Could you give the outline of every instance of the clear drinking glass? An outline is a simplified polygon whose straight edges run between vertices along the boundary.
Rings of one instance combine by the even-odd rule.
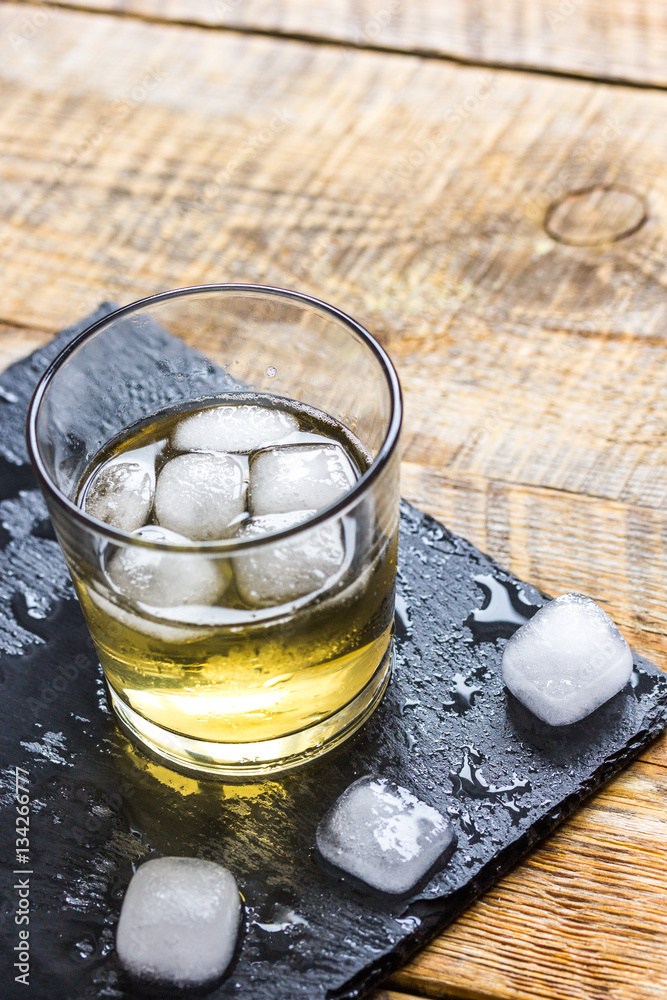
[[[74,340],[49,367],[36,390],[28,417],[29,452],[107,679],[111,702],[123,730],[153,758],[183,771],[222,777],[268,774],[303,762],[336,746],[358,729],[378,704],[390,675],[398,521],[398,444],[402,401],[397,376],[384,350],[358,323],[333,307],[305,295],[277,288],[226,284],[179,289],[138,301],[103,318]],[[137,459],[143,476],[147,462],[160,476],[180,420],[221,404],[236,417],[264,408],[276,409],[301,423],[295,454],[319,459],[322,427],[349,458],[357,476],[330,502],[310,512],[264,520],[243,511],[221,537],[194,539],[129,522],[119,528],[111,515],[92,516],[84,488],[98,468]],[[243,466],[243,497],[275,497],[270,472],[276,449],[293,444],[289,435],[281,442],[256,445],[224,461]],[[139,520],[156,521],[154,495],[147,487]],[[216,448],[203,444],[194,449],[219,459]],[[262,467],[261,452],[273,455]]]

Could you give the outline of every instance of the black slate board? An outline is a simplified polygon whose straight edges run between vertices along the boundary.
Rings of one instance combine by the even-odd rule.
[[[406,503],[402,504],[397,635],[397,665],[384,701],[362,732],[340,750],[275,781],[240,786],[194,781],[152,764],[119,734],[108,708],[101,671],[27,461],[22,431],[28,400],[39,375],[64,343],[96,317],[90,317],[0,376],[0,686],[2,694],[0,837],[4,867],[1,891],[2,996],[47,1000],[125,1000],[134,995],[117,963],[113,948],[115,922],[133,865],[155,854],[194,855],[224,862],[237,876],[246,904],[245,923],[234,966],[212,997],[260,1000],[335,1000],[362,996],[497,879],[594,790],[657,736],[667,721],[667,677],[638,655],[631,684],[585,721],[558,731],[542,725],[503,689],[499,669],[504,641],[547,597],[516,579],[465,541]],[[355,778],[368,773],[385,775],[452,817],[459,845],[446,866],[406,899],[388,900],[331,875],[319,861],[314,846],[316,824],[328,806]],[[15,876],[15,767],[28,771],[30,800],[29,863]],[[14,982],[18,880],[29,880],[30,988]]]

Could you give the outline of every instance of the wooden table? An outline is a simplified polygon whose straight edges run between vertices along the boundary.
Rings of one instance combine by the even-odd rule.
[[[123,302],[172,286],[231,280],[284,285],[316,294],[355,315],[387,346],[399,370],[406,396],[403,494],[548,593],[582,590],[612,614],[636,649],[660,664],[666,663],[667,427],[667,7],[663,0],[430,0],[89,0],[83,3],[0,3],[0,253],[2,280],[0,359],[4,365],[27,353],[107,298]],[[645,1000],[667,996],[667,851],[667,745],[663,740],[594,798],[521,865],[389,981],[374,1000],[445,997],[472,1000]]]

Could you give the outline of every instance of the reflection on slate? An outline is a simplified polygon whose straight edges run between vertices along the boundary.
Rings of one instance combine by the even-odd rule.
[[[666,724],[667,678],[637,655],[632,683],[585,721],[555,732],[542,724],[503,690],[499,664],[506,637],[546,599],[408,503],[402,505],[396,669],[384,702],[361,733],[337,752],[277,780],[233,786],[185,778],[150,762],[120,735],[109,712],[100,670],[39,494],[35,490],[22,440],[25,411],[32,388],[46,364],[74,331],[68,331],[55,342],[0,376],[1,503],[0,572],[0,681],[3,691],[2,766],[5,779],[0,822],[3,860],[15,868],[14,767],[25,767],[30,773],[30,997],[50,1000],[133,997],[113,950],[114,927],[133,865],[159,853],[203,857],[225,863],[237,877],[246,905],[245,925],[233,968],[211,996],[279,1000],[361,997],[514,864],[585,797],[647,745]],[[459,845],[445,867],[407,898],[381,898],[326,869],[314,851],[316,824],[335,798],[355,779],[369,773],[388,777],[450,817]],[[2,876],[2,931],[6,956],[17,942],[15,875]],[[6,972],[3,997],[28,993]]]

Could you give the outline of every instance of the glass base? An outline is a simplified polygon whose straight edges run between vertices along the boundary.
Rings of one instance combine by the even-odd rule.
[[[358,695],[335,714],[301,731],[274,739],[251,743],[218,743],[183,736],[154,724],[139,714],[122,701],[112,686],[107,683],[112,705],[121,728],[130,739],[153,760],[185,774],[214,779],[228,780],[270,775],[305,764],[338,746],[358,730],[377,707],[388,685],[394,660],[393,641],[371,679]]]

